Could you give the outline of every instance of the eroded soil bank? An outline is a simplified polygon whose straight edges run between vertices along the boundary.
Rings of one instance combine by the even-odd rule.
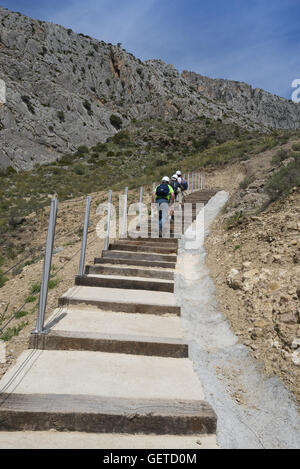
[[[300,421],[295,397],[279,377],[269,376],[265,371],[263,361],[252,356],[250,348],[240,343],[234,329],[222,311],[222,304],[217,300],[222,297],[206,263],[206,253],[204,244],[200,241],[196,249],[187,249],[184,239],[180,244],[178,268],[175,291],[178,301],[182,308],[182,319],[189,346],[191,358],[205,391],[206,397],[218,415],[218,443],[223,448],[300,448]],[[208,204],[205,209],[206,236],[210,224],[228,199],[228,194],[220,191]],[[220,258],[214,272],[220,272]],[[222,253],[224,258],[224,241],[219,240],[223,245]],[[218,220],[210,227],[214,230]],[[211,239],[215,236],[212,230]],[[230,307],[229,303],[227,313]]]

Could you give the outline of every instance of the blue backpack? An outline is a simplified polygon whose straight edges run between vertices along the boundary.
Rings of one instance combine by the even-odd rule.
[[[188,184],[185,180],[185,182],[183,182],[182,187],[183,190],[187,190],[188,188]]]
[[[170,190],[168,184],[161,184],[157,187],[156,191],[156,195],[158,199],[168,198]]]

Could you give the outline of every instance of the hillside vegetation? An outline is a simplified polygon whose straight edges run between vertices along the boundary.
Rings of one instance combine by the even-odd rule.
[[[176,121],[148,120],[132,123],[130,127],[119,131],[115,136],[108,138],[106,143],[100,143],[90,148],[81,145],[76,152],[65,155],[51,164],[37,165],[31,171],[17,172],[11,167],[0,174],[0,228],[1,240],[0,251],[4,257],[13,259],[20,252],[20,248],[16,249],[10,235],[28,214],[39,211],[49,204],[51,196],[55,195],[62,201],[108,189],[119,190],[127,186],[131,189],[156,182],[165,174],[170,175],[179,168],[184,172],[195,170],[200,168],[219,167],[235,161],[245,161],[258,154],[279,145],[283,145],[291,138],[295,138],[297,132],[291,133],[276,131],[269,135],[250,132],[237,126],[203,118],[190,123]],[[275,181],[270,184],[269,190],[273,192],[279,183]],[[291,164],[292,173],[294,163],[298,169],[299,161]],[[285,176],[284,189],[288,187]],[[282,171],[289,172],[289,166]],[[282,180],[280,173],[276,178]]]

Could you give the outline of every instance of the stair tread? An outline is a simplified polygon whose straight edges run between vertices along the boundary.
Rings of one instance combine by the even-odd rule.
[[[69,351],[27,350],[21,354],[16,363],[0,381],[0,389],[2,393],[23,394],[57,394],[97,396],[107,399],[111,396],[116,398],[153,399],[173,399],[204,400],[204,395],[202,387],[193,369],[192,362],[187,358],[171,358],[84,351]]]
[[[58,331],[62,330],[71,332],[83,331],[84,333],[97,332],[105,334],[121,334],[148,337],[165,337],[182,339],[183,333],[180,318],[172,315],[166,316],[149,315],[100,311],[98,309],[90,307],[69,307],[56,309],[54,313],[49,319],[46,326],[51,328],[51,330]]]
[[[159,283],[174,284],[174,281],[172,280],[144,277],[130,276],[114,275],[96,274],[92,273],[94,274],[88,274],[87,277],[93,278],[114,279],[130,281],[131,280],[143,282],[143,281],[154,282]]]
[[[88,300],[98,300],[111,302],[148,304],[160,306],[176,306],[176,302],[174,294],[169,292],[160,292],[144,290],[137,290],[133,289],[129,290],[123,289],[100,287],[95,287],[78,286],[70,288],[66,293],[64,293],[61,298],[66,298]]]

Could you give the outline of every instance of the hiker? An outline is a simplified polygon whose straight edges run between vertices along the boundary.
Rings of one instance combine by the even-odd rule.
[[[152,197],[152,202],[158,204],[159,216],[159,231],[161,236],[163,227],[167,219],[168,213],[168,207],[170,203],[173,205],[175,200],[175,196],[174,191],[171,185],[170,186],[170,181],[169,177],[165,176],[162,180],[161,184],[156,187]]]
[[[180,184],[178,180],[178,177],[175,173],[171,178],[170,184],[174,191],[175,199],[175,201],[177,201],[177,197],[179,192],[181,192],[181,188]]]
[[[177,200],[181,204],[184,200],[185,193],[184,192],[188,189],[188,185],[184,178],[183,177],[181,171],[178,170],[176,173],[177,179],[180,189],[180,191],[178,195]]]
[[[170,220],[173,221],[174,221],[175,202],[179,201],[178,200],[178,198],[181,192],[180,184],[178,182],[178,178],[176,174],[174,174],[171,178],[170,185],[172,188],[174,192],[174,202],[170,207]]]

